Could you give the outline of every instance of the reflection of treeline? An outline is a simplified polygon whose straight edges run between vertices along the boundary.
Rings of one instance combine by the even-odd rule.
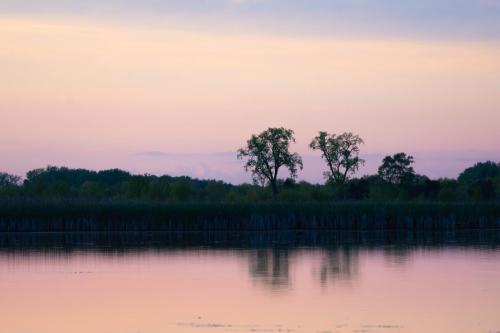
[[[298,182],[292,179],[278,180],[277,186],[281,189],[274,199],[272,186],[268,185],[262,186],[249,184],[233,185],[213,180],[200,180],[187,177],[156,176],[150,175],[134,175],[118,169],[101,171],[97,172],[83,169],[71,169],[63,167],[49,167],[28,172],[23,182],[17,177],[0,172],[0,198],[54,198],[96,200],[112,199],[153,201],[158,202],[221,202],[228,203],[267,202],[273,200],[288,202],[300,202],[360,201],[394,201],[429,201],[452,202],[475,201],[498,201],[500,197],[500,165],[492,162],[484,162],[467,169],[456,179],[441,179],[433,180],[421,175],[413,175],[399,182],[392,182],[391,178],[373,175],[350,179],[342,183],[328,182],[323,185]]]
[[[301,250],[286,248],[266,248],[254,250],[249,252],[249,273],[256,281],[275,289],[287,288],[293,282],[291,274],[292,268],[303,252],[313,255],[317,255],[319,260],[319,266],[314,269],[314,275],[318,277],[322,285],[324,285],[331,280],[341,280],[348,281],[354,278],[358,274],[359,266],[359,248],[356,246],[332,246],[322,251],[306,250]]]
[[[112,233],[92,232],[70,233],[0,233],[0,254],[21,252],[38,254],[46,252],[56,252],[62,255],[74,252],[92,251],[102,254],[151,252],[151,250],[162,252],[204,248],[216,250],[221,249],[236,252],[250,250],[282,249],[292,251],[299,249],[322,249],[327,250],[347,247],[367,250],[381,248],[392,258],[404,256],[409,250],[422,249],[437,250],[451,248],[472,247],[476,249],[496,250],[500,249],[500,229],[473,229],[437,232],[432,230],[407,230],[389,231],[381,230],[365,232],[354,230],[327,231],[323,230],[291,230],[243,232],[237,231],[189,232],[174,231],[168,232],[120,232]]]

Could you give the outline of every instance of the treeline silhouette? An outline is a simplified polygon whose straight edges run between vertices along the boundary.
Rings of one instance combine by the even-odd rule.
[[[193,202],[242,203],[277,202],[382,201],[437,201],[442,202],[495,201],[500,199],[500,163],[489,161],[477,164],[463,171],[457,179],[443,179],[433,180],[423,175],[418,175],[413,168],[414,157],[402,152],[384,157],[376,175],[370,175],[359,178],[352,178],[365,161],[360,157],[360,146],[365,143],[359,135],[349,132],[338,134],[321,131],[312,140],[309,145],[312,150],[320,152],[326,167],[323,175],[326,180],[324,185],[307,183],[303,181],[297,182],[298,171],[303,169],[303,162],[300,154],[290,151],[290,146],[295,143],[294,130],[282,127],[271,127],[258,134],[253,134],[237,152],[237,158],[244,161],[244,170],[251,173],[253,184],[234,185],[214,180],[201,180],[188,177],[179,177],[146,175],[134,175],[119,169],[96,171],[50,166],[46,168],[29,171],[22,183],[20,177],[0,172],[0,198],[58,198],[69,199],[76,198],[96,200],[113,199],[138,200],[160,202]],[[279,178],[279,169],[285,169],[288,173],[288,179]]]
[[[274,193],[273,187],[269,182],[262,185],[254,184],[235,185],[215,180],[203,180],[186,177],[159,176],[151,175],[134,175],[119,169],[96,171],[51,166],[41,169],[36,169],[28,172],[23,180],[19,177],[0,172],[0,199],[78,199],[99,201],[119,199],[177,203],[184,202],[250,203],[282,201],[283,202],[379,201],[431,201],[448,202],[483,201],[496,202],[500,201],[500,164],[489,161],[475,164],[463,171],[457,179],[431,179],[423,175],[411,174],[407,177],[394,181],[394,175],[387,176],[388,169],[379,169],[379,174],[348,179],[341,183],[328,180],[325,184],[313,184],[302,181],[298,182],[294,179],[277,179],[276,186],[280,192]]]

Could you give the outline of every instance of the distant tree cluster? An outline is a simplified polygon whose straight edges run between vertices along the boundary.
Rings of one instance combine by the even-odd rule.
[[[327,181],[325,186],[316,186],[303,182],[296,184],[297,170],[303,168],[302,160],[298,153],[290,153],[290,143],[295,143],[294,130],[283,128],[269,128],[258,135],[252,135],[246,146],[238,151],[238,158],[246,159],[245,170],[251,172],[255,185],[270,185],[275,198],[280,197],[286,200],[429,200],[437,201],[494,200],[500,196],[500,165],[493,162],[479,163],[463,172],[457,180],[444,179],[432,180],[425,176],[416,174],[413,168],[414,157],[402,152],[384,157],[376,175],[366,176],[356,179],[350,179],[365,162],[359,157],[360,145],[364,143],[361,137],[350,132],[346,132],[339,135],[321,131],[311,142],[309,146],[312,150],[318,150],[328,169],[323,174]],[[278,173],[281,166],[289,170],[289,178],[284,181],[279,179]]]
[[[385,167],[380,174],[349,179],[341,186],[328,182],[323,185],[297,182],[291,178],[277,180],[276,185],[280,190],[275,196],[272,186],[264,186],[253,184],[234,185],[214,180],[201,180],[188,177],[180,177],[145,175],[134,175],[118,169],[95,172],[83,169],[74,169],[50,166],[44,169],[37,169],[29,172],[23,182],[16,176],[0,173],[0,198],[76,198],[88,200],[102,200],[119,199],[146,200],[166,202],[266,202],[276,200],[287,202],[357,200],[383,201],[392,200],[406,201],[412,200],[453,202],[458,201],[500,201],[500,165],[492,162],[484,162],[467,169],[456,179],[443,179],[433,180],[410,171],[402,177],[386,177]]]
[[[133,175],[125,171],[117,169],[106,170],[97,172],[84,169],[71,169],[64,167],[50,166],[44,169],[36,169],[28,172],[24,182],[10,182],[0,186],[0,196],[36,198],[78,198],[99,200],[104,199],[130,199],[179,202],[180,201],[222,201],[232,186],[219,181],[211,180],[199,180],[188,177],[155,176],[151,175]],[[0,174],[0,179],[5,178],[7,174]]]
[[[297,177],[297,170],[303,168],[302,158],[296,153],[290,152],[290,144],[295,143],[294,130],[282,128],[269,128],[257,135],[252,135],[245,147],[238,150],[238,159],[246,159],[244,169],[252,173],[254,184],[264,185],[269,184],[276,198],[278,194],[279,169],[284,166],[289,172],[289,182],[293,182]],[[326,132],[320,132],[318,136],[314,138],[310,144],[311,149],[321,151],[321,155],[330,170],[323,172],[328,183],[344,184],[359,168],[365,161],[359,158],[360,146],[364,141],[358,136],[352,133],[344,133],[340,135],[330,134]]]
[[[0,172],[0,198],[70,198],[90,200],[109,200],[120,199],[168,202],[267,202],[277,200],[287,202],[322,201],[357,201],[361,200],[378,201],[407,201],[411,200],[453,202],[472,201],[500,201],[500,163],[489,161],[477,164],[463,171],[457,179],[444,179],[432,180],[423,175],[418,175],[413,168],[414,158],[402,152],[384,157],[376,175],[369,175],[358,178],[352,178],[364,162],[359,156],[362,139],[353,133],[331,134],[322,131],[310,142],[310,148],[319,151],[327,169],[324,173],[326,181],[323,185],[296,181],[298,171],[304,167],[300,155],[290,151],[291,144],[295,143],[294,131],[283,128],[270,128],[257,135],[252,135],[244,147],[238,150],[237,157],[244,160],[244,168],[252,174],[253,184],[234,185],[214,180],[201,180],[188,177],[179,177],[146,175],[134,175],[119,169],[96,171],[50,166],[46,168],[29,171],[23,181],[20,177]],[[287,177],[279,178],[279,169],[286,169]]]

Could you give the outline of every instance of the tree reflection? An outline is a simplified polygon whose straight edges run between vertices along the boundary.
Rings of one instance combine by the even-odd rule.
[[[358,249],[349,247],[344,247],[340,248],[327,250],[323,252],[319,272],[319,276],[321,284],[324,285],[329,281],[336,280],[341,280],[348,281],[357,276],[359,264],[359,253]]]
[[[397,266],[404,266],[410,262],[412,254],[417,250],[408,247],[402,246],[395,247],[389,247],[384,250],[384,256],[388,263]]]
[[[250,252],[249,259],[249,272],[252,277],[258,281],[270,286],[274,289],[280,289],[288,286],[290,282],[289,272],[290,260],[289,249],[259,249],[254,251]]]
[[[290,287],[292,280],[291,275],[292,267],[299,259],[304,250],[276,249],[260,249],[249,252],[249,273],[254,280],[273,289],[284,289]],[[330,281],[339,280],[349,281],[357,276],[359,263],[359,253],[358,249],[349,247],[340,247],[342,248],[330,249],[318,252],[313,251],[307,254],[315,256],[319,256],[319,266],[313,266],[313,276],[319,277],[319,281],[323,286]]]

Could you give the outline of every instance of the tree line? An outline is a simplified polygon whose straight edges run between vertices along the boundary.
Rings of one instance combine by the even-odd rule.
[[[245,170],[251,173],[253,184],[234,185],[214,180],[203,180],[186,177],[143,175],[134,175],[119,169],[96,171],[49,166],[45,168],[29,171],[24,180],[17,176],[0,172],[0,198],[77,198],[91,200],[124,199],[161,201],[166,202],[256,202],[278,201],[293,202],[316,201],[356,201],[360,200],[381,201],[435,201],[450,202],[473,201],[500,201],[500,164],[490,161],[478,163],[463,171],[457,179],[442,179],[432,180],[426,176],[417,174],[413,168],[414,158],[403,152],[384,157],[376,174],[355,178],[355,174],[365,162],[359,155],[363,139],[354,133],[331,134],[321,131],[313,138],[309,146],[313,151],[319,151],[325,164],[325,184],[313,184],[303,181],[297,182],[297,175],[304,165],[299,154],[290,151],[290,147],[295,141],[293,130],[280,127],[268,129],[250,137],[245,146],[237,151],[237,158],[243,160]],[[281,169],[287,170],[286,178],[280,178]]]

